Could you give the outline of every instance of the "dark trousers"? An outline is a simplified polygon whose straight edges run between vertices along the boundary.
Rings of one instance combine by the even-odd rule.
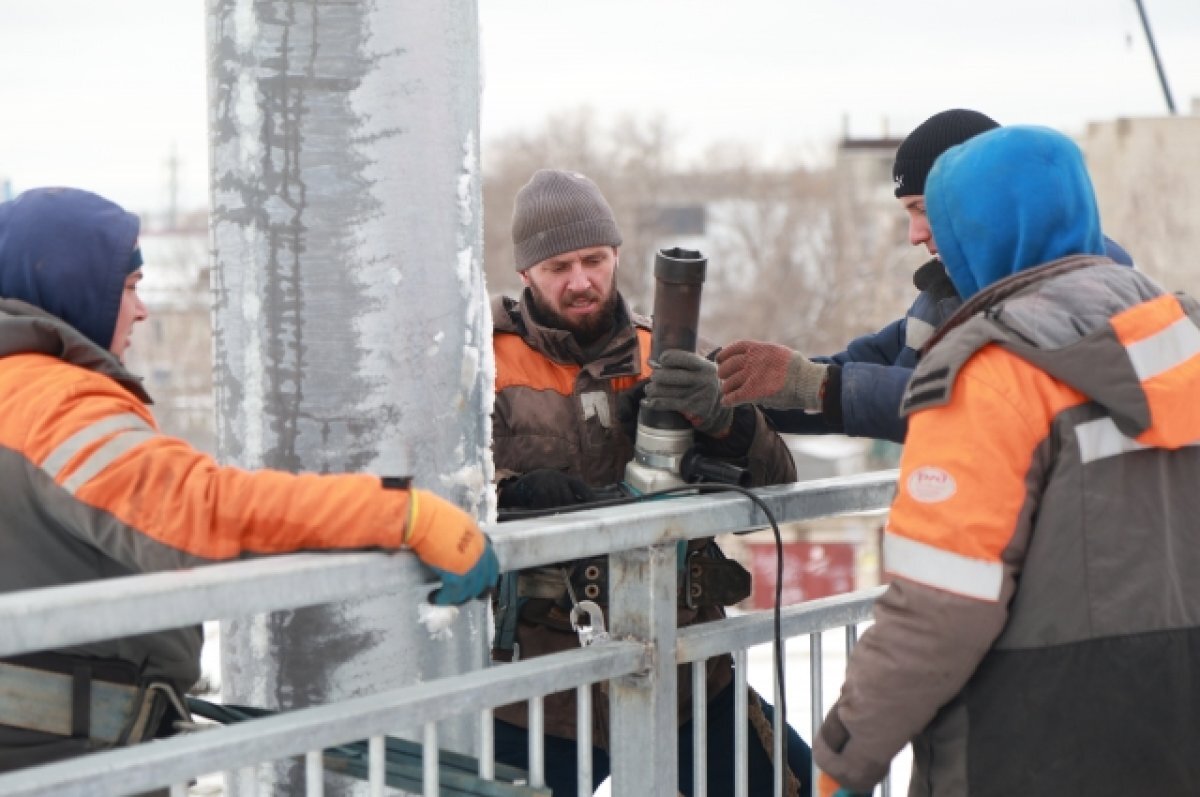
[[[731,684],[709,702],[707,709],[707,792],[715,797],[734,794],[734,692]],[[544,736],[545,781],[556,797],[572,797],[577,794],[576,741],[554,736]],[[748,766],[749,794],[753,797],[771,797],[773,786],[772,751],[763,744],[751,718],[751,726],[748,730]],[[495,759],[500,762],[528,770],[528,735],[525,729],[497,720],[495,724]],[[801,797],[811,797],[811,749],[789,725],[785,747],[789,767],[801,785]],[[678,782],[680,792],[686,795],[692,794],[693,772],[692,724],[690,720],[679,728],[678,740],[679,754]],[[610,760],[606,751],[593,747],[593,790],[610,775]],[[758,703],[769,727],[773,720],[774,708],[751,689],[750,699]],[[749,714],[755,713],[751,704]]]

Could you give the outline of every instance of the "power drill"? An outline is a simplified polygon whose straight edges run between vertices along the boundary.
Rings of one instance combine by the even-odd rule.
[[[712,481],[748,486],[750,474],[745,469],[697,454],[693,448],[693,426],[678,412],[649,409],[643,405],[639,409],[633,459],[627,464],[622,490],[629,494],[637,495],[700,481]],[[669,348],[696,352],[701,294],[708,261],[699,251],[675,247],[657,251],[654,272],[656,282],[650,364],[656,368],[660,355]]]

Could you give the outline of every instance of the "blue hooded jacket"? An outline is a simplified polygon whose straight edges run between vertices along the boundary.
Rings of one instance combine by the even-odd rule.
[[[1104,255],[1106,250],[1094,193],[1081,151],[1069,138],[1048,128],[1015,125],[986,132],[946,151],[937,161],[926,183],[926,209],[941,258],[961,298],[966,299],[995,282],[1014,273],[1075,254]]]
[[[138,217],[99,195],[73,188],[40,188],[27,190],[11,201],[0,204],[0,298],[21,300],[54,315],[75,328],[103,350],[110,348],[119,312],[126,276],[137,268],[133,259],[140,226]]]

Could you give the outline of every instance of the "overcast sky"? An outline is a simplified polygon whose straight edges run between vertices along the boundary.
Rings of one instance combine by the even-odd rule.
[[[901,135],[933,112],[952,106],[977,107],[1004,123],[1038,122],[1076,133],[1090,120],[1164,114],[1166,107],[1133,0],[553,0],[479,0],[484,81],[482,120],[484,140],[507,131],[534,127],[548,114],[588,106],[602,115],[661,114],[682,137],[684,154],[697,154],[714,141],[737,141],[767,156],[812,157],[848,128],[855,136]],[[75,184],[105,193],[138,211],[161,207],[167,197],[167,161],[177,151],[184,204],[200,204],[207,194],[204,0],[0,0],[0,179],[8,178],[17,190],[42,184]],[[1144,0],[1178,108],[1187,113],[1200,90],[1200,1]]]

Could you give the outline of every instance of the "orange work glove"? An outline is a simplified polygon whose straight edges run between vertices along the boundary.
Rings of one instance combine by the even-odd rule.
[[[452,503],[427,490],[411,489],[410,494],[409,521],[403,543],[412,549],[421,561],[439,574],[443,585],[433,596],[433,602],[442,605],[459,604],[485,594],[498,581],[499,565],[490,541],[480,530],[474,518]]]

